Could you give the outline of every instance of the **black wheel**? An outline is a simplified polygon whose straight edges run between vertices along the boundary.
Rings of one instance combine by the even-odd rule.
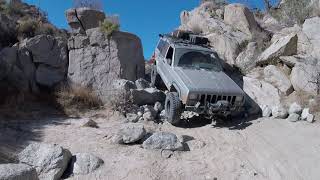
[[[171,92],[167,94],[165,102],[165,109],[167,120],[170,123],[174,125],[178,124],[180,121],[182,110],[182,104],[179,98],[178,93],[174,92]]]
[[[156,65],[152,65],[151,76],[151,86],[154,87],[159,87],[160,85],[160,80],[161,82],[159,74],[157,72]]]

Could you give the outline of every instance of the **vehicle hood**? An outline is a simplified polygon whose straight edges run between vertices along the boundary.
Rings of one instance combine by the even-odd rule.
[[[202,69],[194,69],[178,67],[175,67],[174,70],[177,74],[181,80],[190,91],[190,92],[209,93],[213,93],[231,95],[244,95],[244,93],[242,89],[227,75],[222,71],[210,71]]]

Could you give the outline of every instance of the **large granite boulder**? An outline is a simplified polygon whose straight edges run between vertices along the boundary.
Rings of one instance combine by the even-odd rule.
[[[118,79],[125,79],[134,81],[140,78],[144,77],[144,60],[140,38],[132,34],[124,32],[114,32],[109,38],[98,28],[87,30],[88,37],[86,38],[82,36],[72,36],[72,42],[78,42],[82,45],[71,43],[69,39],[69,62],[68,77],[71,82],[77,84],[93,89],[98,96],[105,102],[108,100],[108,96],[114,81]],[[90,42],[84,43],[86,42],[88,38]]]
[[[32,55],[32,59],[37,68],[34,76],[37,83],[43,86],[52,87],[62,81],[66,79],[68,60],[68,55],[67,42],[62,38],[58,37],[54,37],[50,35],[39,35],[32,38],[26,40],[19,44],[19,49],[23,49],[27,51]]]
[[[244,73],[246,73],[251,70],[256,66],[256,60],[258,56],[258,46],[256,42],[250,42],[247,46],[245,50],[239,54],[235,61],[235,65]]]
[[[38,180],[38,178],[36,170],[30,166],[25,164],[0,164],[0,180]]]
[[[320,66],[312,65],[301,63],[300,63],[293,67],[291,74],[291,81],[293,86],[296,91],[303,92],[315,95],[317,95],[319,88],[317,84],[320,74]]]
[[[273,65],[268,65],[264,70],[264,76],[266,81],[272,84],[276,87],[283,93],[286,95],[288,95],[292,93],[293,91],[293,87],[289,78],[286,74],[277,67]]]
[[[273,62],[277,60],[281,56],[288,56],[297,54],[297,45],[298,37],[296,33],[292,33],[294,34],[290,34],[279,39],[269,46],[260,56],[257,61],[257,64],[268,64]]]
[[[230,25],[238,30],[247,34],[252,37],[260,35],[259,36],[259,38],[264,38],[261,36],[266,36],[266,35],[257,23],[253,14],[249,9],[242,4],[240,4],[234,3],[236,4],[230,4],[226,6],[225,5],[224,16],[224,21],[225,23]]]
[[[181,14],[181,25],[178,29],[193,31],[191,32],[200,33],[206,36],[209,40],[211,45],[222,59],[224,59],[228,64],[233,64],[238,55],[241,51],[241,47],[245,46],[252,38],[251,36],[234,28],[230,25],[226,24],[222,18],[212,17],[212,11],[208,10],[207,3],[203,3],[200,7],[198,7],[191,11],[183,11]]]
[[[63,148],[57,145],[40,143],[35,143],[28,146],[20,153],[19,152],[18,158],[21,163],[24,163],[29,165],[35,168],[39,177],[39,179],[48,180],[59,180],[67,167],[68,163],[72,156],[69,150]]]
[[[83,32],[87,31],[86,30],[98,27],[101,22],[103,22],[106,17],[104,12],[85,7],[80,7],[82,8],[72,8],[67,10],[66,13],[66,18],[70,27],[75,31],[78,32],[82,31]]]
[[[269,83],[262,80],[260,80],[248,77],[244,77],[243,80],[243,89],[248,96],[257,104],[259,105],[261,109],[266,105],[269,107],[273,107],[280,104],[280,99],[279,90]]]
[[[312,48],[312,52],[311,54],[315,57],[319,59],[320,59],[320,31],[319,33],[320,25],[320,17],[312,17],[314,18],[306,19],[303,25],[303,31],[306,35],[308,40],[309,40],[312,45],[310,48],[311,50]]]

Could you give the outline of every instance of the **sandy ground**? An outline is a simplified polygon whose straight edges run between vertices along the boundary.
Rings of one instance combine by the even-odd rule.
[[[99,125],[99,129],[80,127],[84,119],[78,118],[64,118],[60,117],[25,121],[23,126],[20,121],[12,121],[8,124],[0,126],[0,153],[5,154],[17,152],[33,141],[38,141],[50,143],[56,143],[68,149],[73,153],[82,152],[91,152],[104,160],[104,165],[99,169],[90,175],[69,177],[69,179],[101,179],[105,180],[112,179],[136,179],[150,179],[213,180],[259,179],[284,180],[318,180],[320,176],[320,123],[314,123],[300,122],[294,123],[284,120],[268,118],[260,118],[243,124],[231,123],[219,127],[194,119],[180,127],[175,127],[167,123],[157,124],[150,122],[145,123],[145,127],[149,132],[160,131],[172,132],[180,136],[184,135],[184,139],[189,140],[193,138],[207,144],[202,148],[184,152],[174,152],[170,158],[165,157],[161,151],[155,151],[145,150],[138,144],[128,146],[113,144],[109,139],[111,134],[116,131],[123,122],[119,116],[104,112],[93,117]]]

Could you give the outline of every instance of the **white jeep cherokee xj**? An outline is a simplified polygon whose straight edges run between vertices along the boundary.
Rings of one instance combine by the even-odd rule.
[[[151,84],[158,87],[162,82],[168,90],[167,96],[165,102],[165,109],[168,122],[174,125],[179,123],[182,111],[193,111],[211,117],[218,115],[226,117],[230,117],[231,113],[235,111],[241,111],[244,105],[245,95],[243,91],[224,71],[217,55],[208,45],[208,39],[188,33],[180,31],[176,31],[170,35],[160,35],[160,39],[157,47],[155,51],[154,62],[151,74]]]

